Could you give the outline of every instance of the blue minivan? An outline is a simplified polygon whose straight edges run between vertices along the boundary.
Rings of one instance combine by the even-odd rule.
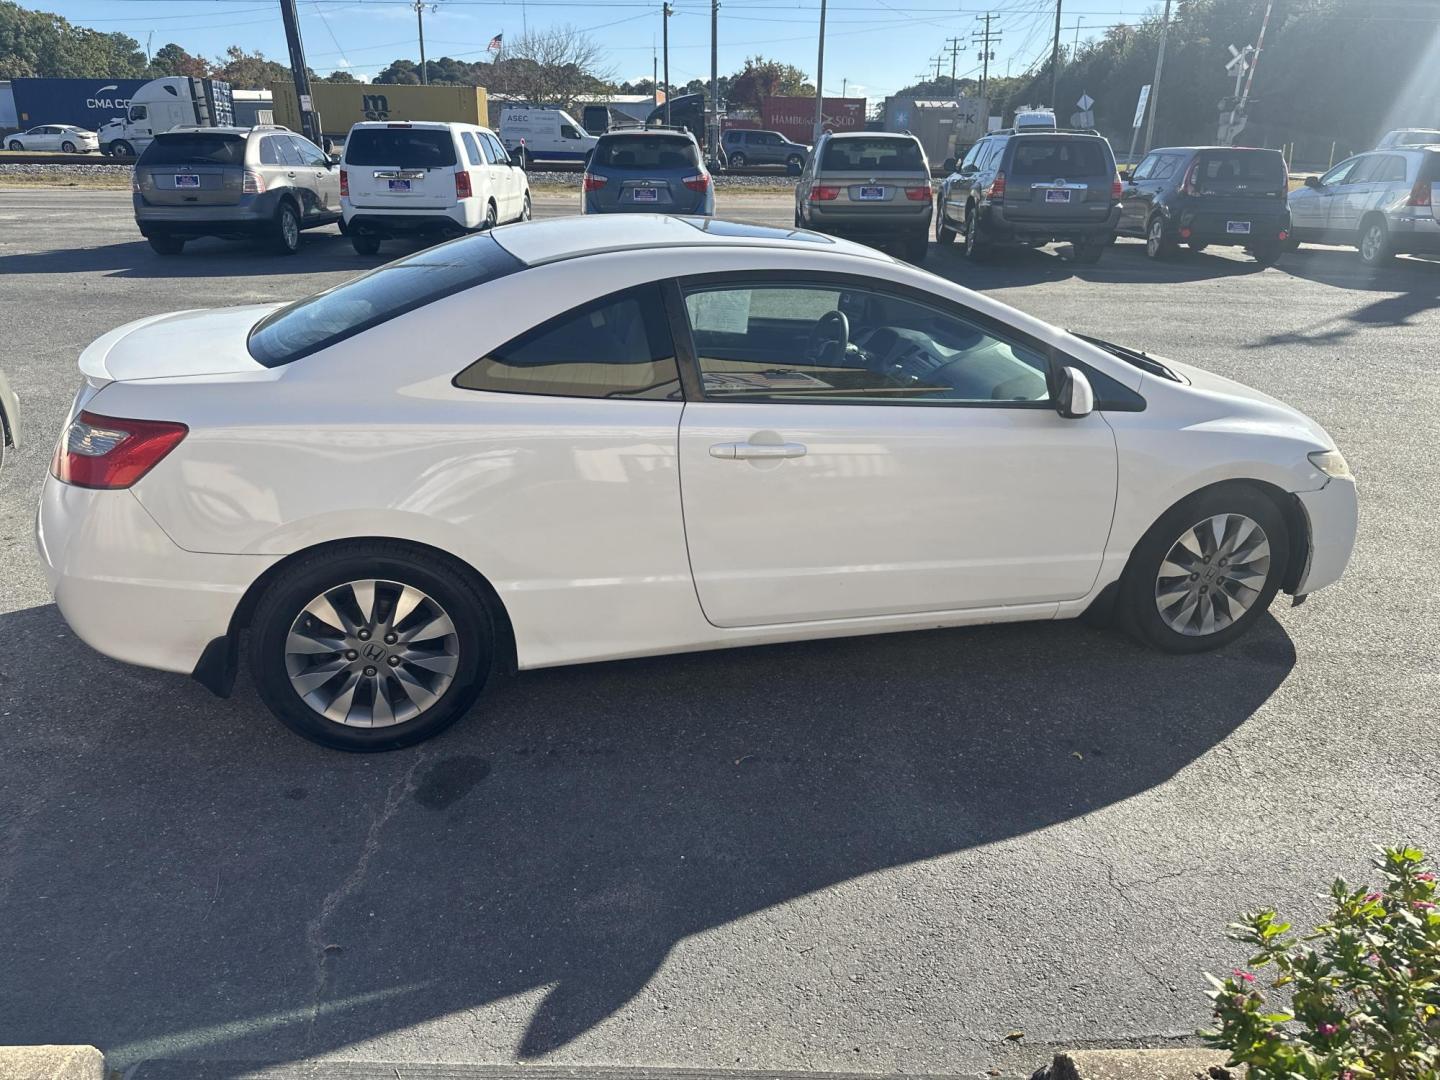
[[[585,214],[627,212],[640,212],[714,216],[714,185],[694,136],[685,130],[645,128],[602,134],[591,155],[583,177],[582,209]]]

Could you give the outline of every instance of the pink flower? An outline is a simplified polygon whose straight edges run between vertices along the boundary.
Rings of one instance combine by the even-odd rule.
[[[1233,973],[1235,977],[1240,979],[1247,983],[1254,983],[1257,977],[1252,973],[1239,969],[1234,969]]]
[[[1416,880],[1426,882],[1432,882],[1436,881],[1436,874],[1433,872],[1424,872],[1416,875]]]
[[[1317,1026],[1317,1031],[1324,1036],[1330,1036],[1335,1034],[1338,1029],[1336,1025],[1328,1023],[1322,1023]]]
[[[1370,892],[1365,897],[1366,902],[1378,902],[1381,898],[1381,893],[1377,892]]]
[[[1422,901],[1418,900],[1412,902],[1412,906],[1418,910],[1430,910],[1436,908],[1436,903],[1429,901]]]

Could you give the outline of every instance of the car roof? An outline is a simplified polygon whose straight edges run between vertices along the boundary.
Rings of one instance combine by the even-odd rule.
[[[904,140],[917,138],[909,132],[859,131],[848,131],[846,132],[833,132],[827,133],[830,138],[836,140],[859,138],[866,138],[897,139]]]
[[[1276,154],[1281,154],[1280,150],[1272,148],[1241,146],[1217,145],[1200,145],[1196,146],[1175,146],[1154,148],[1148,153],[1169,153],[1211,151],[1232,151],[1265,152]]]
[[[627,138],[647,135],[652,136],[667,136],[695,141],[693,134],[687,130],[680,130],[673,128],[635,128],[603,132],[600,138],[604,139]]]
[[[875,249],[849,241],[791,228],[751,225],[708,218],[641,214],[614,214],[564,218],[499,227],[489,234],[515,257],[530,266],[609,252],[663,248],[702,247],[786,248],[813,253],[817,248],[884,261],[895,261]]]
[[[234,125],[222,126],[180,125],[158,133],[154,137],[159,138],[174,134],[192,135],[197,134],[215,134],[235,136],[245,136],[254,133],[298,134],[284,127],[273,125],[240,126]]]
[[[479,128],[484,126],[463,122],[437,121],[400,121],[361,121],[352,125],[352,129],[368,129],[372,130],[417,128],[426,129]]]

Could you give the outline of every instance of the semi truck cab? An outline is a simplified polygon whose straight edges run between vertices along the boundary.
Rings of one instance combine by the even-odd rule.
[[[101,151],[117,158],[133,158],[144,152],[156,134],[183,126],[215,127],[232,125],[234,121],[233,100],[229,84],[221,81],[181,76],[171,76],[148,81],[131,95],[128,112],[101,125],[98,134]]]

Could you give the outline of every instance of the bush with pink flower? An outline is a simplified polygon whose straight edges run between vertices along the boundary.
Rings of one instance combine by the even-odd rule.
[[[1230,936],[1254,950],[1246,966],[1223,980],[1209,975],[1217,1029],[1202,1033],[1211,1045],[1230,1051],[1232,1066],[1247,1065],[1249,1080],[1440,1080],[1440,911],[1436,907],[1437,881],[1420,849],[1410,846],[1383,849],[1373,863],[1383,879],[1380,889],[1353,888],[1338,878],[1329,891],[1334,910],[1330,920],[1301,938],[1270,909],[1251,914],[1230,927]],[[1274,970],[1268,986],[1249,968]]]

